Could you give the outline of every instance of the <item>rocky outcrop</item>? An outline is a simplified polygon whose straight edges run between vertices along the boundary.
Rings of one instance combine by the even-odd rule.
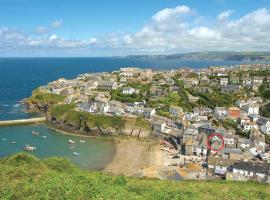
[[[70,132],[83,135],[96,136],[118,136],[123,135],[135,137],[140,138],[144,138],[149,136],[150,134],[150,130],[148,130],[138,127],[134,124],[126,126],[122,128],[109,127],[105,128],[99,127],[90,127],[85,120],[81,119],[79,119],[79,123],[74,124],[68,121],[62,120],[57,119],[50,111],[50,106],[47,104],[34,104],[31,102],[26,102],[25,105],[26,105],[26,109],[29,111],[39,112],[41,115],[46,116],[47,120],[47,124],[52,127],[58,129],[68,132]]]

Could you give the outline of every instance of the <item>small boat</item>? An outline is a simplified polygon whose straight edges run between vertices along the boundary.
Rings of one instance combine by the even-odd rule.
[[[7,141],[7,139],[5,138],[3,138],[2,141]]]
[[[74,149],[76,147],[73,145],[69,145],[68,148],[70,149]]]
[[[85,141],[84,140],[80,140],[80,143],[85,143]]]
[[[69,139],[68,143],[73,144],[77,143],[76,142],[70,139]]]
[[[29,151],[35,151],[36,149],[36,147],[28,145],[25,145],[24,150]]]
[[[39,132],[33,131],[32,130],[32,135],[39,135]]]
[[[12,141],[11,144],[16,144],[16,142],[14,141]]]
[[[42,138],[47,138],[47,136],[42,136]]]
[[[78,156],[81,154],[77,152],[73,152],[73,155]]]

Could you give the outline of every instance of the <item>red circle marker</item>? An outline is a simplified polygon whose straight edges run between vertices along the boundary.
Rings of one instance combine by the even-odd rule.
[[[213,133],[213,135],[212,133],[209,137],[208,135],[208,139],[207,144],[209,149],[213,151],[217,152],[223,149],[225,145],[224,144],[224,139],[222,135],[220,134]],[[213,140],[215,141],[219,141],[219,143],[221,143],[220,147],[216,149],[212,147],[211,141]]]

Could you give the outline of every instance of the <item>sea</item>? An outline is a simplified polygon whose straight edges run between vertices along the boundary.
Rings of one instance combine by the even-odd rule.
[[[197,69],[212,66],[226,66],[237,64],[242,64],[242,62],[232,61],[185,61],[176,59],[124,58],[115,57],[105,58],[97,58],[0,58],[0,120],[24,119],[33,117],[33,114],[28,114],[23,111],[23,107],[20,103],[21,100],[30,96],[33,90],[40,86],[45,85],[54,80],[61,78],[71,79],[82,73],[95,72],[112,71],[117,70],[122,67],[134,67],[158,69],[164,70],[175,69],[183,67],[189,67]],[[73,163],[81,167],[91,169],[101,169],[107,165],[111,160],[115,149],[113,141],[105,138],[87,138],[85,143],[79,143],[79,137],[60,134],[56,131],[50,129],[42,124],[36,125],[10,126],[0,127],[0,157],[9,156],[22,151],[24,145],[32,145],[37,147],[37,151],[32,154],[42,158],[53,156],[59,156],[69,159]],[[67,141],[72,138],[77,141],[75,149],[69,149]],[[40,136],[32,136],[31,132],[34,130],[40,132]],[[72,154],[77,151],[80,155],[78,157]],[[17,142],[14,144],[11,142]]]

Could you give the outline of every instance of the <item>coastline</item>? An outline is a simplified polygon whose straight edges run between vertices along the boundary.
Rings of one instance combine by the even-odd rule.
[[[84,138],[97,138],[108,139],[113,141],[115,150],[110,162],[102,169],[98,171],[100,171],[111,174],[118,175],[122,174],[127,176],[131,176],[137,172],[145,168],[152,166],[162,165],[163,161],[163,154],[161,153],[159,144],[157,140],[149,139],[140,139],[128,136],[93,136],[76,134],[55,128],[47,124],[45,124],[49,129],[53,130],[62,134],[81,137]]]

